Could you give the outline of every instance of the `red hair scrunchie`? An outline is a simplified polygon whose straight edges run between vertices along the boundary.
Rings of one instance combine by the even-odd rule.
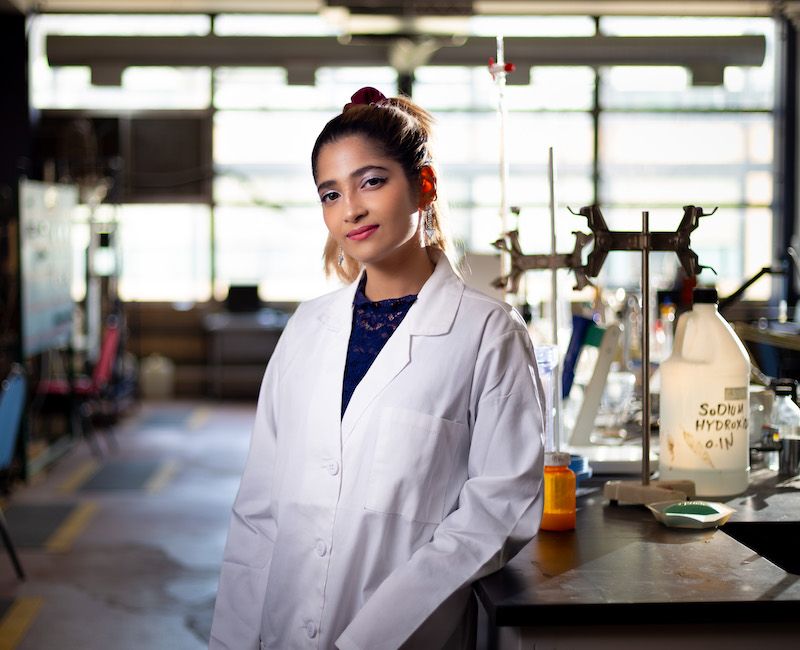
[[[381,105],[387,101],[387,97],[378,90],[373,87],[363,87],[351,96],[351,102],[348,103],[343,107],[342,112],[344,112],[350,108],[357,105]]]

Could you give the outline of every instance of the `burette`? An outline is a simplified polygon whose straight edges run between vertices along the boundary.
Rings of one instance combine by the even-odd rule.
[[[496,39],[497,47],[496,60],[490,58],[489,69],[497,89],[497,103],[499,131],[500,200],[499,213],[501,233],[505,233],[509,230],[508,225],[509,208],[508,203],[509,165],[507,155],[507,110],[505,98],[506,77],[508,73],[514,70],[514,64],[505,62],[504,43],[503,35],[498,35]],[[500,256],[501,266],[501,276],[507,276],[510,272],[510,255],[506,252],[501,252]],[[507,300],[507,290],[504,286],[502,290],[504,300]]]

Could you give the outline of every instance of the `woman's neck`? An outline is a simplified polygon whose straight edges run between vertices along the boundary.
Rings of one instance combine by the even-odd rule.
[[[434,271],[435,266],[426,249],[421,247],[415,249],[412,255],[406,258],[398,260],[388,260],[366,265],[367,280],[364,292],[367,298],[372,301],[376,301],[405,296],[419,293],[422,287]]]

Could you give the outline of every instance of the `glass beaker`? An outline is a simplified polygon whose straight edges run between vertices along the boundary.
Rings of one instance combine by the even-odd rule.
[[[598,410],[593,431],[589,440],[594,444],[618,445],[622,443],[628,436],[627,427],[630,421],[635,391],[636,377],[632,372],[621,370],[609,372]]]

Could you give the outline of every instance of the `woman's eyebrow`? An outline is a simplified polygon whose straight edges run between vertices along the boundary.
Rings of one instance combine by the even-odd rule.
[[[371,164],[359,168],[350,173],[350,178],[355,178],[370,170],[380,170],[386,172],[390,171],[383,166]],[[318,191],[337,185],[335,180],[327,180],[317,185]]]

